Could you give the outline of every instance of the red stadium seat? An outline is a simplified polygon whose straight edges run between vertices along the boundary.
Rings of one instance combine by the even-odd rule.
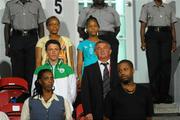
[[[82,104],[79,104],[76,108],[76,119],[79,120],[85,120],[85,117],[84,116]]]
[[[28,91],[28,85],[27,81],[21,78],[15,77],[9,77],[7,78],[1,78],[0,81],[0,90],[2,90],[9,89],[7,90],[13,89],[17,89],[15,90],[19,89],[23,90]]]
[[[27,81],[21,78],[15,77],[9,77],[7,78],[1,78],[0,81],[0,111],[1,111],[5,112],[8,116],[10,120],[20,120],[20,116],[22,108],[23,102],[24,101],[18,101],[19,98],[24,94],[28,93],[28,85]]]

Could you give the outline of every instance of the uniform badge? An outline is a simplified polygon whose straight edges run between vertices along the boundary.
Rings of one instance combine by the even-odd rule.
[[[60,73],[64,73],[65,71],[65,69],[64,68],[60,68],[58,69]]]

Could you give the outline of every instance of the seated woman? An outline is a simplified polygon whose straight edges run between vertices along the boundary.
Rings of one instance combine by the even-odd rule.
[[[21,114],[21,120],[43,120],[47,119],[52,120],[72,120],[70,104],[69,105],[68,101],[61,96],[56,95],[53,91],[54,91],[54,80],[52,71],[48,69],[42,69],[38,74],[37,79],[35,83],[35,87],[33,96],[28,98],[24,103]]]
[[[62,36],[58,34],[60,27],[60,23],[59,19],[55,16],[52,16],[48,18],[46,22],[46,26],[49,32],[49,36],[46,36],[42,38],[37,42],[36,47],[36,68],[45,63],[47,59],[47,57],[45,49],[45,45],[47,41],[51,39],[59,41],[61,45],[61,51],[59,57],[59,58],[63,60],[64,63],[69,65],[70,66],[74,69],[73,56],[72,44],[69,38],[64,36]]]

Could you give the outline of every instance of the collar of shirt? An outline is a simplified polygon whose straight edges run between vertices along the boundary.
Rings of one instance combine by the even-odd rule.
[[[63,63],[62,59],[58,59],[58,61],[55,65],[51,65],[50,61],[48,60],[46,61],[44,65],[53,72],[54,77],[55,79],[56,74],[56,70],[60,68],[61,68],[61,66]]]
[[[59,65],[63,63],[62,59],[58,59],[57,63],[55,63],[57,64],[53,66],[55,66]],[[46,63],[52,66],[49,60],[47,60]]]
[[[103,65],[100,63],[108,63],[109,66],[110,64],[110,59],[105,62],[101,62],[103,61],[98,60],[99,65]]]
[[[53,93],[52,97],[51,97],[46,103],[43,97],[40,97],[40,95],[35,96],[33,99],[39,99],[42,103],[44,106],[44,107],[49,108],[53,100],[59,101],[58,97]]]
[[[108,61],[104,62],[103,62],[99,60],[98,61],[99,66],[101,73],[102,77],[103,75],[104,67],[105,66],[100,63],[108,63],[108,65],[107,65],[109,72],[110,70],[110,58]]]
[[[48,101],[50,100],[54,100],[55,99],[57,101],[59,101],[58,97],[56,96],[57,95],[53,93],[52,96]],[[43,97],[42,97],[39,95],[36,96],[32,98],[35,99],[44,100]]]

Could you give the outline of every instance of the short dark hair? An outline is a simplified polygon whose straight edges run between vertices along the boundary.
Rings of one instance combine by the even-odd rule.
[[[90,21],[95,21],[97,24],[99,28],[100,26],[97,19],[91,15],[90,15],[88,19],[86,21],[85,26],[87,27]]]
[[[56,19],[60,25],[60,21],[56,16],[53,16],[49,17],[46,21],[46,26],[48,26],[50,21],[53,19]]]
[[[118,66],[123,63],[127,63],[132,69],[134,69],[133,64],[130,60],[124,59],[125,60],[121,60],[118,64]]]
[[[35,82],[35,87],[33,91],[33,97],[37,95],[41,95],[40,96],[43,94],[42,87],[39,82],[39,81],[42,77],[44,73],[48,72],[52,73],[53,72],[49,69],[43,69],[39,71],[37,76],[37,80]]]
[[[45,45],[45,50],[47,51],[48,46],[51,44],[53,44],[58,45],[58,46],[61,50],[61,46],[59,41],[58,40],[54,40],[50,39],[52,40],[48,40]]]
[[[110,48],[111,50],[111,45],[106,41],[101,40],[99,41],[95,44],[95,48],[93,49],[96,49],[97,45],[101,44],[102,43],[107,44]]]

